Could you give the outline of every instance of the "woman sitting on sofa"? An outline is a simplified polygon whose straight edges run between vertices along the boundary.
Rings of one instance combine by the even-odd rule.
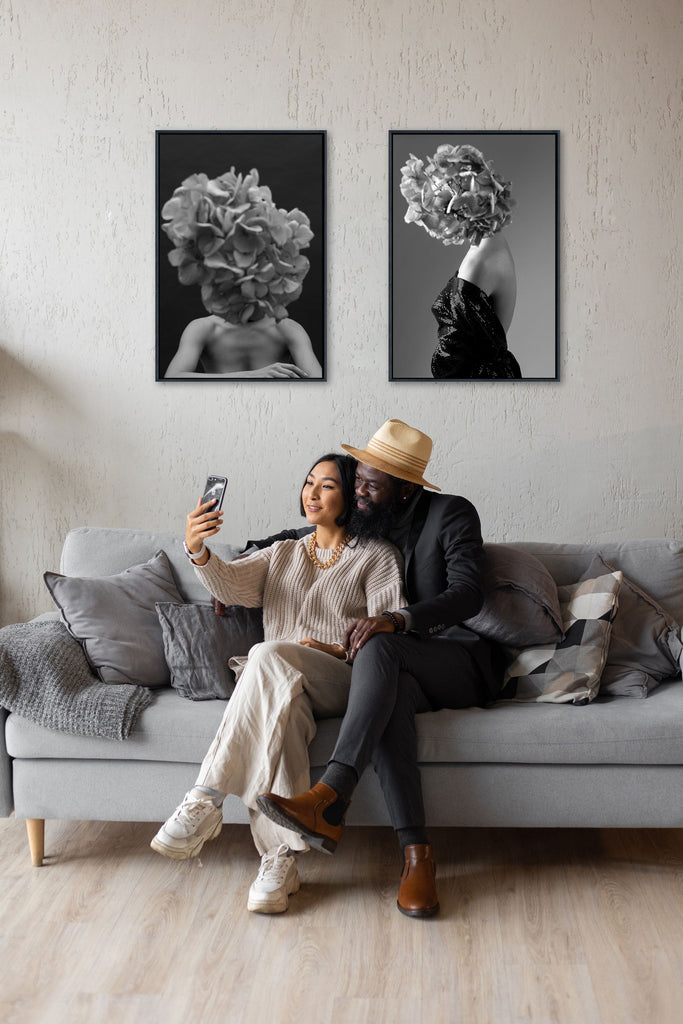
[[[249,892],[248,910],[273,914],[287,909],[289,896],[300,888],[294,852],[309,847],[290,831],[269,820],[257,809],[256,796],[270,790],[291,797],[310,786],[308,747],[316,731],[315,718],[341,716],[346,709],[351,673],[343,643],[347,627],[357,618],[404,605],[401,558],[394,546],[383,540],[356,542],[346,533],[354,493],[355,460],[347,455],[327,454],[313,465],[301,490],[301,510],[316,532],[297,540],[283,540],[226,564],[203,543],[221,529],[222,513],[211,514],[211,502],[199,504],[187,517],[185,547],[200,579],[215,598],[224,604],[263,607],[264,641],[254,646],[246,657],[230,659],[239,680],[194,786],[151,842],[152,849],[175,860],[198,856],[205,842],[219,835],[222,825],[222,803],[227,793],[239,796],[249,808],[252,835],[263,861]]]

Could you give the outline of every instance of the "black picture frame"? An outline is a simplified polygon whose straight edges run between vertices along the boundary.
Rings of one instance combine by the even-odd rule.
[[[389,381],[454,381],[493,380],[497,383],[524,381],[558,381],[560,377],[559,344],[559,130],[511,131],[437,131],[390,130],[389,143]],[[432,356],[439,342],[437,332],[444,319],[437,320],[431,306],[459,269],[469,245],[445,245],[417,224],[405,222],[408,203],[401,191],[402,168],[411,154],[426,161],[443,145],[470,145],[480,151],[499,177],[511,183],[510,192],[515,204],[511,212],[511,221],[502,228],[514,260],[517,291],[514,312],[507,334],[508,349],[518,361],[522,376],[515,381],[490,375],[435,377],[432,372]],[[505,339],[505,331],[496,316],[495,320]]]
[[[326,343],[326,130],[210,130],[159,130],[155,132],[156,185],[156,381],[172,382],[261,381],[282,382],[325,381],[327,372]],[[283,321],[271,318],[271,324],[279,324],[278,331],[263,336],[264,323],[252,337],[241,331],[241,353],[218,351],[222,369],[226,358],[230,364],[230,376],[221,375],[214,362],[207,370],[201,360],[189,378],[183,370],[167,375],[186,325],[196,322],[206,359],[212,355],[203,340],[205,335],[221,346],[220,325],[217,341],[214,325],[202,321],[213,315],[203,304],[200,284],[181,284],[176,267],[169,262],[169,253],[176,247],[163,229],[162,209],[178,187],[192,175],[204,174],[214,180],[234,167],[236,174],[248,175],[253,167],[259,172],[259,186],[269,187],[275,208],[286,211],[300,210],[308,217],[313,237],[301,251],[311,264],[302,283],[301,295],[286,308],[289,328],[282,334]],[[302,327],[321,373],[309,361],[307,374],[292,374],[292,370],[271,370],[272,364],[293,364],[294,358],[283,343],[283,338],[292,338],[303,358],[307,350]],[[266,355],[253,355],[252,339]],[[198,347],[196,339],[191,358],[183,357],[187,366]],[[263,367],[257,366],[261,358],[267,359]]]

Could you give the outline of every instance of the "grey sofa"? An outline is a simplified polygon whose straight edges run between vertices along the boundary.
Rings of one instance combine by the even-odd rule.
[[[661,683],[644,701],[627,697],[600,698],[588,706],[501,703],[486,709],[448,710],[419,715],[419,754],[430,826],[683,827],[683,683],[674,679]],[[27,819],[33,864],[41,864],[44,851],[45,819],[163,821],[196,778],[197,768],[217,728],[225,706],[222,701],[189,701],[170,688],[155,691],[153,702],[141,714],[128,740],[90,739],[40,727],[20,715],[0,713],[0,813]],[[683,544],[663,539],[599,545],[517,544],[510,546],[534,554],[548,569],[559,586],[577,580],[598,550],[660,603],[679,623],[683,621]],[[108,576],[148,559],[161,548],[168,554],[184,600],[205,602],[207,596],[182,552],[180,536],[120,529],[80,528],[67,535],[59,571],[72,576]],[[375,773],[368,769],[358,787],[348,817],[348,825],[389,824]],[[317,779],[333,747],[338,720],[321,721],[310,750],[313,780]],[[246,823],[246,810],[236,798],[229,798],[224,805],[225,822]],[[233,557],[239,549],[215,543],[214,548],[222,557]]]

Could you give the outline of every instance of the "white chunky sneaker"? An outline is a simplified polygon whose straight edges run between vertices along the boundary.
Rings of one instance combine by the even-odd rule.
[[[205,842],[218,837],[222,826],[222,808],[216,806],[209,796],[197,788],[193,788],[185,796],[182,802],[171,817],[166,821],[152,840],[150,844],[155,851],[169,858],[181,860],[192,858],[199,854]]]
[[[301,887],[295,857],[289,854],[289,849],[285,843],[265,853],[262,858],[260,870],[249,891],[247,910],[258,913],[281,913],[288,909],[288,896],[297,892]]]

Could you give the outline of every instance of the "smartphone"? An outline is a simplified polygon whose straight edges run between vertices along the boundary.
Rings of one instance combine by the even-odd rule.
[[[208,476],[201,500],[201,505],[213,499],[217,502],[212,508],[207,510],[207,513],[217,512],[221,509],[227,486],[227,478],[223,476]]]

